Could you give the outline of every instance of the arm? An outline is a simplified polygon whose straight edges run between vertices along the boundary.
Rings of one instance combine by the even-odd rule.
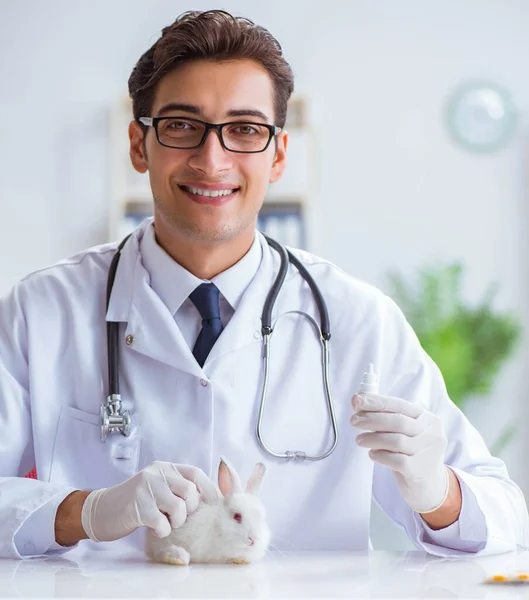
[[[386,299],[385,317],[381,345],[380,368],[380,391],[405,400],[412,404],[422,405],[440,421],[446,440],[441,459],[448,468],[451,484],[445,501],[437,510],[422,515],[412,509],[400,492],[394,472],[385,466],[375,463],[374,480],[374,499],[392,519],[404,528],[416,546],[431,553],[443,555],[476,552],[491,554],[517,549],[517,545],[527,546],[529,542],[529,520],[523,495],[517,485],[510,479],[504,463],[490,454],[481,436],[459,409],[451,402],[439,369],[423,350],[415,334],[400,311],[390,299]]]
[[[85,501],[90,492],[86,491],[76,490],[70,494],[63,500],[59,506],[56,514],[54,526],[55,540],[60,546],[72,546],[76,544],[81,540],[88,538],[82,526],[81,518],[82,510]]]
[[[28,374],[27,335],[19,284],[7,296],[0,300],[0,524],[0,557],[18,558],[45,554],[54,543],[54,527],[55,509],[73,489],[23,477],[35,464],[33,445]]]
[[[441,507],[434,511],[421,515],[423,519],[433,531],[443,529],[455,523],[459,518],[462,506],[462,498],[461,487],[457,478],[452,470],[448,468],[449,486],[447,497]]]
[[[27,329],[24,314],[24,298],[20,296],[20,283],[0,304],[0,521],[0,557],[20,558],[68,551],[81,540],[89,538],[95,541],[113,541],[126,536],[141,526],[151,526],[160,537],[169,535],[171,528],[181,526],[188,513],[197,509],[200,494],[205,501],[215,501],[217,494],[214,484],[201,470],[189,465],[176,465],[172,463],[154,463],[133,477],[113,487],[87,491],[22,477],[36,465],[34,453],[33,430],[40,428],[32,420],[28,361],[40,358],[29,359]]]

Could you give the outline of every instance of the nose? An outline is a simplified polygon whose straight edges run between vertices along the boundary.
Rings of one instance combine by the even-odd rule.
[[[250,544],[249,542],[249,546],[253,546],[255,542],[255,539],[250,536],[248,537]]]
[[[233,165],[233,158],[230,152],[224,149],[221,143],[219,135],[216,131],[210,130],[202,146],[196,149],[190,157],[189,162],[190,167],[203,173],[209,176],[231,169]]]

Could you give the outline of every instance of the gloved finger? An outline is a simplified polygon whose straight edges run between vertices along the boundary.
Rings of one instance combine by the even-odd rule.
[[[167,517],[155,508],[154,510],[146,510],[142,516],[142,520],[144,525],[153,529],[155,535],[160,538],[166,538],[172,531],[171,525]]]
[[[377,412],[383,412],[400,413],[411,418],[418,418],[424,411],[424,407],[410,402],[401,398],[370,393],[366,394],[356,394],[353,398],[353,406],[356,412],[362,411]]]
[[[175,469],[168,469],[163,471],[163,476],[167,484],[167,489],[173,493],[175,497],[179,497],[184,501],[186,509],[186,513],[191,514],[198,508],[200,498],[199,497],[199,492],[196,487],[192,482],[185,478]]]
[[[170,489],[164,491],[159,493],[156,499],[159,510],[166,514],[173,529],[179,528],[185,523],[188,513],[185,501],[181,498],[173,494]]]
[[[173,464],[175,469],[185,478],[195,484],[196,487],[203,501],[207,503],[215,503],[218,499],[218,495],[216,487],[212,480],[199,468],[189,465],[181,465]]]
[[[371,459],[379,464],[386,466],[394,471],[401,473],[407,473],[409,470],[408,464],[410,459],[407,455],[383,450],[375,450],[371,449],[368,454]]]
[[[424,428],[421,422],[417,420],[401,414],[393,413],[374,412],[360,411],[352,416],[350,421],[353,426],[360,429],[379,432],[392,432],[401,433],[408,436],[415,436],[422,432]]]
[[[375,450],[383,450],[403,454],[410,456],[414,455],[421,449],[423,444],[418,437],[412,437],[398,433],[386,433],[371,432],[358,435],[356,439],[356,443],[363,448],[369,448]]]

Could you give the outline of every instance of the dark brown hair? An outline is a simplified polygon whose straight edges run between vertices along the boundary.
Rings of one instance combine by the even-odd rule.
[[[266,29],[245,18],[233,16],[227,12],[220,10],[188,11],[179,16],[174,23],[162,29],[162,35],[152,47],[144,53],[135,66],[128,81],[129,92],[133,107],[133,115],[136,120],[144,116],[150,116],[157,84],[166,75],[184,62],[203,59],[210,60],[253,59],[262,65],[268,72],[273,82],[275,93],[274,109],[275,113],[275,124],[281,127],[285,124],[288,100],[294,88],[294,78],[291,68],[283,56],[280,44]]]

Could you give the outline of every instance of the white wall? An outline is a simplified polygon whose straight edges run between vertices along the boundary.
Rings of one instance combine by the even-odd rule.
[[[466,292],[470,300],[478,297],[492,279],[502,283],[498,306],[517,310],[529,325],[528,228],[529,216],[527,119],[523,122],[515,141],[506,149],[490,156],[471,155],[452,145],[441,123],[443,103],[449,90],[464,77],[486,77],[505,85],[521,108],[529,109],[529,3],[524,0],[329,0],[325,2],[272,0],[265,2],[226,0],[219,6],[204,2],[117,0],[56,0],[52,1],[0,0],[0,204],[3,214],[0,224],[0,294],[25,274],[87,246],[106,241],[108,211],[107,110],[126,90],[126,82],[136,59],[157,39],[160,29],[186,9],[220,7],[247,16],[270,28],[280,41],[296,73],[298,90],[311,96],[312,118],[319,136],[319,161],[311,249],[337,263],[349,272],[384,287],[386,269],[396,267],[408,272],[432,259],[463,260],[467,266]],[[498,426],[510,419],[527,419],[527,350],[523,347],[503,372],[489,402],[476,401],[472,417],[490,443]],[[528,446],[520,434],[504,457],[512,474],[529,496],[529,474],[525,468]],[[31,122],[32,137],[17,136],[18,124]],[[374,538],[395,545],[398,537],[388,538],[379,525]]]

